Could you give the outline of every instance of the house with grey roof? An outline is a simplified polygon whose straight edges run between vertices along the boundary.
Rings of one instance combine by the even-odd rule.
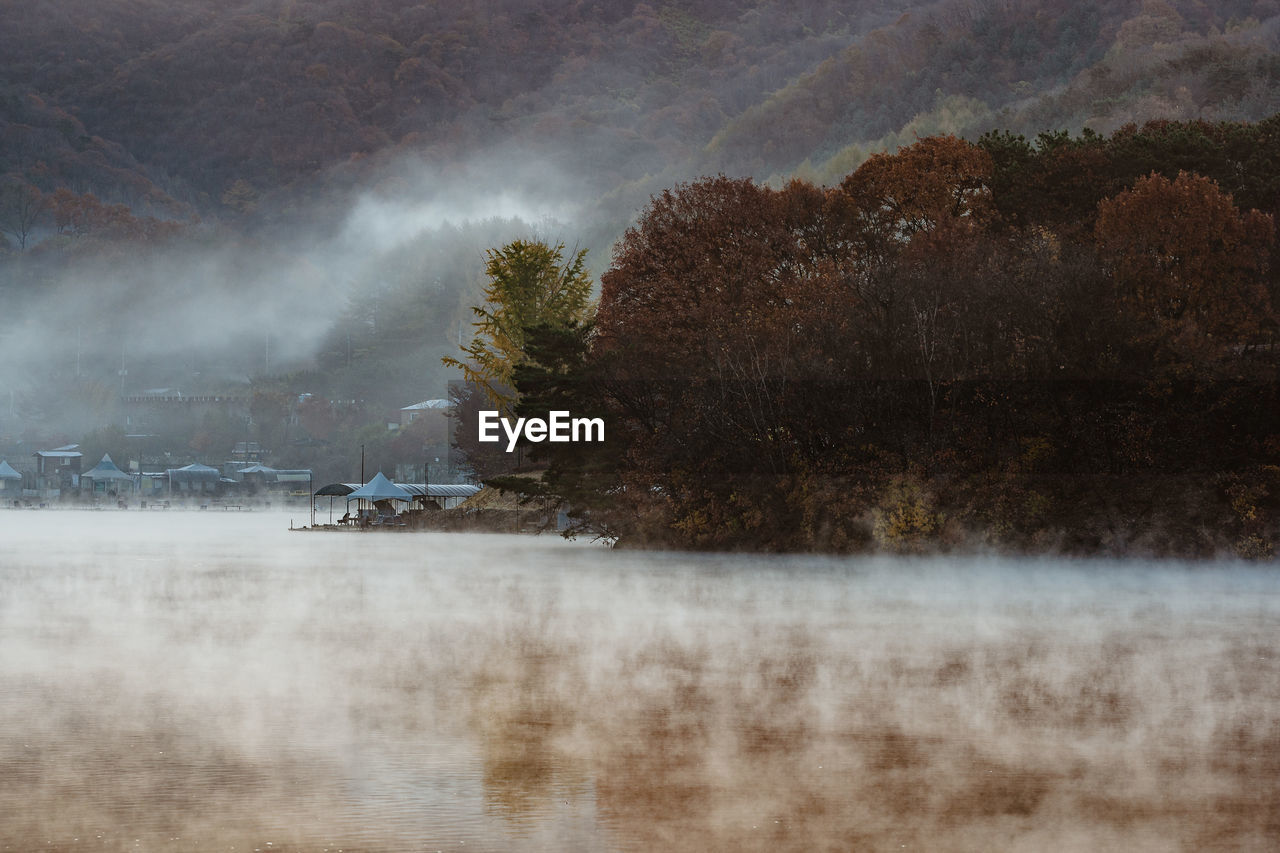
[[[35,480],[36,496],[42,498],[55,498],[60,496],[63,490],[72,490],[78,488],[82,457],[78,444],[72,444],[46,451],[37,451],[34,455],[36,461]]]

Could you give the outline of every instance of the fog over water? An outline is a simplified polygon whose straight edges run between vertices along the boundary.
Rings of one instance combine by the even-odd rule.
[[[942,557],[918,560],[627,553],[547,537],[289,532],[290,516],[276,513],[0,511],[0,848],[6,850],[1021,850],[1266,850],[1280,845],[1280,579],[1269,567]]]

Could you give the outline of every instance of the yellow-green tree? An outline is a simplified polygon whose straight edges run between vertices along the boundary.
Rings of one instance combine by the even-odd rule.
[[[485,304],[472,309],[478,319],[474,324],[477,331],[470,344],[461,348],[468,361],[445,356],[444,365],[460,368],[466,379],[480,387],[494,404],[508,411],[514,402],[513,373],[516,366],[527,361],[525,350],[527,330],[535,326],[571,327],[585,323],[591,313],[590,296],[592,284],[585,270],[586,250],[579,250],[565,262],[563,243],[553,247],[541,241],[516,240],[502,247],[487,251]]]

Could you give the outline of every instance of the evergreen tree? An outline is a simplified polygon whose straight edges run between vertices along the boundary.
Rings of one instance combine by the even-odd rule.
[[[448,356],[442,359],[444,365],[461,368],[465,378],[480,387],[494,404],[509,412],[514,402],[513,381],[515,368],[528,360],[525,349],[528,328],[541,325],[557,328],[567,328],[587,322],[591,310],[590,301],[591,281],[585,271],[585,249],[574,253],[566,263],[563,258],[564,244],[552,247],[541,241],[516,240],[499,249],[488,251],[486,273],[490,281],[484,290],[486,303],[472,309],[477,317],[475,338],[461,350],[469,358],[466,362]]]

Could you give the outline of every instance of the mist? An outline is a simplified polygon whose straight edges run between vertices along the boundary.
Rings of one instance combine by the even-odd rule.
[[[189,394],[238,391],[291,374],[315,373],[326,338],[350,337],[353,325],[372,338],[388,336],[375,313],[381,303],[410,299],[420,304],[413,339],[395,338],[394,344],[414,357],[409,382],[392,375],[370,384],[366,376],[343,385],[331,368],[307,390],[402,404],[444,395],[445,383],[456,376],[439,365],[439,358],[470,338],[471,306],[481,303],[485,251],[520,237],[579,245],[582,198],[550,169],[528,162],[500,172],[490,158],[476,156],[475,164],[443,170],[418,158],[405,158],[370,171],[357,185],[336,189],[298,209],[282,199],[266,199],[252,217],[231,227],[214,221],[193,224],[157,246],[105,246],[47,233],[0,269],[0,290],[10,308],[0,339],[0,385],[4,431],[14,436],[28,429],[73,435],[123,419],[114,398],[165,388]]]
[[[77,541],[61,536],[68,513],[23,513],[23,526],[7,525],[6,559],[0,569],[0,815],[0,845],[57,850],[586,849],[596,850],[1042,849],[1268,849],[1276,843],[1279,601],[1273,571],[1240,563],[791,557],[632,554],[557,540],[475,535],[359,536],[289,534],[287,515],[174,513],[76,514]]]
[[[1280,850],[1280,444],[1274,336],[1227,338],[1191,320],[1171,337],[1171,362],[1116,276],[1172,229],[1138,214],[1176,209],[1199,235],[1233,229],[1253,207],[1276,219],[1280,18],[1273,2],[973,3],[971,0],[584,4],[71,0],[5,6],[0,28],[0,190],[37,190],[51,205],[31,229],[13,220],[35,193],[0,195],[0,451],[26,478],[0,481],[0,851],[1167,851]],[[103,493],[35,479],[33,451],[81,441],[85,469],[107,451],[129,472],[161,471],[192,460],[308,470],[309,487],[383,472],[402,483],[484,477],[476,457],[459,465],[439,420],[414,425],[400,407],[444,397],[458,372],[440,363],[471,339],[487,253],[517,238],[582,250],[596,280],[617,276],[612,354],[561,375],[575,409],[602,404],[620,451],[578,447],[551,458],[536,484],[570,497],[588,541],[311,525],[310,509],[266,510],[268,496],[223,483],[217,493]],[[1267,303],[1228,301],[1230,319],[1274,317],[1276,244],[1210,240],[1229,255],[1195,267],[1209,294],[1233,282]],[[453,529],[535,527],[530,505],[490,487],[473,505],[439,513]],[[879,221],[909,198],[953,200],[912,221]],[[1110,246],[1100,206],[1125,196],[1115,232],[1134,241]],[[275,507],[308,500],[301,475],[268,495]],[[1192,171],[1219,188],[1165,194]]]

